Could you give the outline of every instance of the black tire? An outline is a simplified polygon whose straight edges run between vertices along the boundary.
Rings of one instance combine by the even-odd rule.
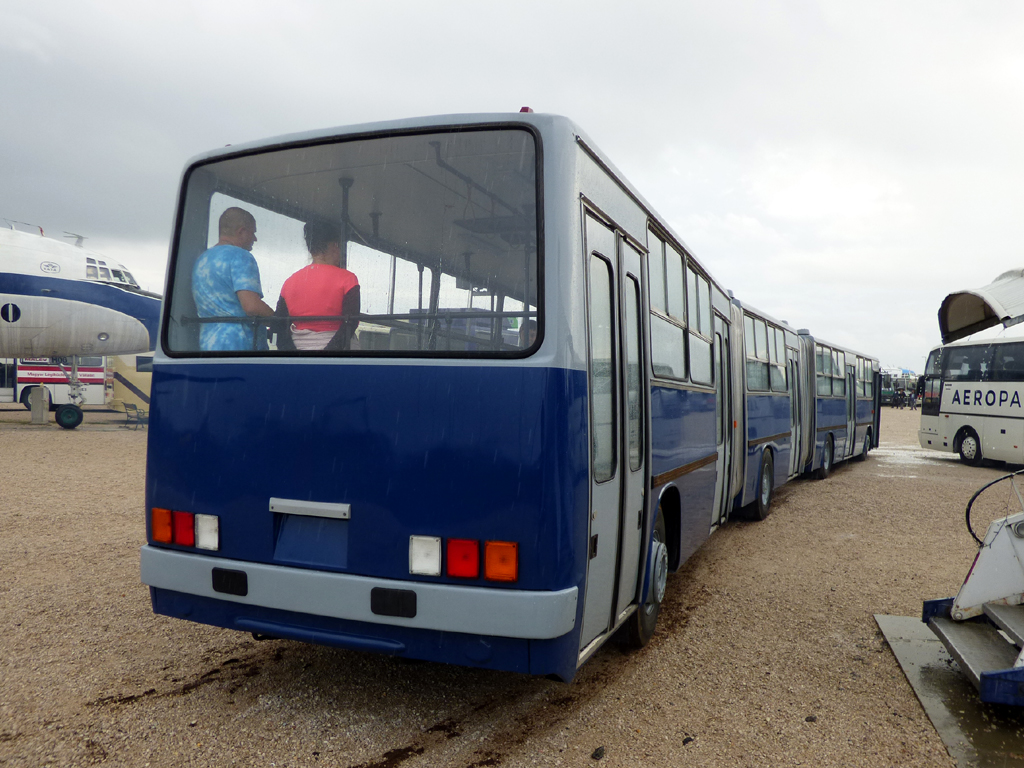
[[[83,417],[83,412],[77,406],[70,404],[66,404],[58,407],[56,411],[55,420],[58,425],[65,429],[74,429],[82,423]]]
[[[27,410],[31,410],[31,407],[29,397],[33,389],[38,388],[33,386],[34,387],[25,387],[22,391],[20,401]],[[50,398],[48,411],[52,412],[56,411],[58,407]]]
[[[651,556],[656,559],[646,601],[630,616],[626,623],[626,642],[630,647],[641,648],[648,644],[654,633],[664,595],[668,569],[668,555],[666,541],[666,527],[663,515],[659,506],[651,543]]]
[[[817,478],[821,480],[827,479],[831,473],[834,456],[834,450],[831,436],[827,437],[823,448],[822,461],[821,465],[817,470]]]
[[[754,520],[765,520],[771,511],[771,506],[774,494],[774,463],[771,451],[765,451],[762,460],[756,500],[752,506]]]
[[[856,460],[861,461],[865,461],[868,455],[869,451],[871,447],[871,437],[870,432],[865,435],[862,451],[856,458]]]
[[[982,453],[980,440],[976,432],[972,429],[967,427],[960,439],[958,451],[961,463],[971,466],[976,466],[980,464],[982,460]]]

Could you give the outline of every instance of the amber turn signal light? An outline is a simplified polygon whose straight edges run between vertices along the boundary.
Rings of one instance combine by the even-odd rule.
[[[485,578],[492,581],[513,582],[518,579],[518,553],[517,542],[487,541],[485,545]]]
[[[151,532],[152,538],[155,542],[166,543],[172,543],[173,538],[172,531],[172,515],[171,511],[167,509],[154,507],[151,511]]]

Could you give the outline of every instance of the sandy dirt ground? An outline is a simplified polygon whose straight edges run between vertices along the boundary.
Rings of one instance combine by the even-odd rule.
[[[138,549],[144,542],[143,501],[146,432],[118,428],[123,416],[88,412],[84,426],[72,432],[30,425],[26,410],[0,408],[0,765],[341,766],[384,768],[428,766],[713,766],[949,766],[953,764],[872,620],[872,614],[919,615],[922,599],[955,595],[976,551],[962,521],[969,495],[1003,468],[961,466],[954,458],[917,449],[918,412],[884,409],[881,447],[865,461],[839,465],[827,481],[796,480],[778,491],[772,516],[760,523],[734,522],[717,531],[681,571],[671,576],[658,632],[648,648],[630,653],[606,645],[570,684],[510,674],[420,663],[283,641],[258,642],[241,633],[154,616],[138,571]],[[997,502],[987,515],[1006,514]]]

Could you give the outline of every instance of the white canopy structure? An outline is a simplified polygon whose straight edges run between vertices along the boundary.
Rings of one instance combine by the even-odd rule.
[[[1008,327],[1024,322],[1024,269],[1014,269],[999,275],[994,282],[981,288],[949,294],[942,302],[938,315],[941,336],[943,344],[960,339],[999,324]]]

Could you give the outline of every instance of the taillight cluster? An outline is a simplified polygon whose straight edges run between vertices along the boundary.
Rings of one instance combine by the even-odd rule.
[[[187,512],[154,507],[150,513],[150,528],[153,541],[163,543],[215,551],[219,549],[219,517],[214,515],[196,514]]]
[[[447,539],[444,543],[446,576],[471,579],[481,578],[481,564],[483,578],[490,581],[515,582],[518,578],[518,546],[516,542],[498,541],[483,541],[483,555],[481,559],[481,541],[469,539]],[[442,571],[442,541],[441,537],[419,536],[410,536],[409,565],[411,575],[441,576]]]

